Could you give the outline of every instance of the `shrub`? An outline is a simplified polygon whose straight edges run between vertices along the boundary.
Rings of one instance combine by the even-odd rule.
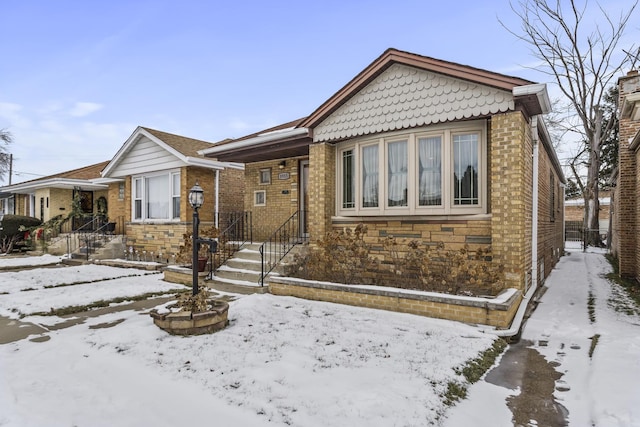
[[[180,249],[176,257],[177,262],[190,265],[192,262],[192,230],[183,234],[183,245],[180,246]],[[215,227],[211,226],[211,227],[200,229],[198,234],[200,238],[212,239],[218,237],[220,231]],[[198,250],[198,256],[203,258],[208,257],[209,251],[209,245],[201,244]]]
[[[285,268],[285,274],[306,279],[354,284],[371,284],[375,282],[375,273],[378,269],[379,264],[377,260],[370,255],[371,247],[363,240],[367,230],[366,226],[358,225],[353,231],[349,228],[331,231],[314,247],[306,246],[303,251],[295,256],[293,262]]]
[[[0,217],[0,252],[5,253],[9,253],[18,245],[24,245],[25,239],[28,239],[29,235],[28,229],[34,228],[42,223],[38,218],[27,216],[6,214]]]

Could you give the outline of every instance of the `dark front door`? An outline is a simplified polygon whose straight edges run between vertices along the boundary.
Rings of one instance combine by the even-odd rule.
[[[78,212],[79,216],[74,217],[73,222],[73,229],[76,230],[83,227],[87,224],[92,222],[93,218],[93,192],[90,191],[74,190],[74,204],[77,197],[78,200],[80,211]]]

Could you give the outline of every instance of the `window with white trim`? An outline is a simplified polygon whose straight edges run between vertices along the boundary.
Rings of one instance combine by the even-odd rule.
[[[168,171],[132,177],[132,216],[134,221],[155,220],[155,221],[166,220],[179,220],[180,216],[180,171]]]
[[[484,121],[449,126],[440,125],[409,132],[400,132],[384,135],[380,137],[347,141],[338,145],[337,156],[337,213],[344,216],[363,215],[440,215],[486,213],[486,125]]]
[[[263,169],[259,169],[259,184],[262,185],[266,185],[271,184],[271,168],[267,168]]]
[[[266,206],[266,191],[264,190],[257,190],[259,191],[254,191],[254,206]]]

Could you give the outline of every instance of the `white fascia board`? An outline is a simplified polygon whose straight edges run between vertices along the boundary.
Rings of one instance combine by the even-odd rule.
[[[205,155],[214,154],[257,145],[282,139],[305,135],[309,133],[309,128],[290,128],[261,134],[255,137],[244,140],[229,143],[213,147],[198,151],[198,154]]]
[[[126,181],[122,178],[98,178],[96,179],[89,180],[93,183],[96,184],[107,184],[119,182],[123,182]]]
[[[192,166],[196,166],[203,167],[215,170],[223,170],[227,168],[235,169],[244,170],[244,165],[239,163],[222,162],[214,160],[192,157],[185,157],[184,159],[186,164]]]
[[[106,184],[95,183],[89,180],[56,178],[27,183],[17,184],[11,186],[3,187],[2,190],[7,192],[16,193],[23,193],[32,192],[39,189],[46,188],[55,188],[72,189],[76,187],[81,187],[87,190],[100,190],[109,188]]]
[[[542,114],[546,114],[551,112],[551,104],[547,90],[546,84],[541,83],[539,84],[534,84],[521,86],[517,86],[513,88],[512,93],[514,97],[533,95],[536,95],[540,104]]]

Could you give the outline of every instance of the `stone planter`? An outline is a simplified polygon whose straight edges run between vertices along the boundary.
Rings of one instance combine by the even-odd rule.
[[[193,313],[189,311],[181,311],[173,313],[158,313],[155,309],[150,312],[150,315],[157,326],[169,333],[175,335],[196,335],[212,333],[222,329],[226,327],[228,323],[228,311],[229,307],[228,303],[218,300],[211,300],[212,306],[208,311]]]

